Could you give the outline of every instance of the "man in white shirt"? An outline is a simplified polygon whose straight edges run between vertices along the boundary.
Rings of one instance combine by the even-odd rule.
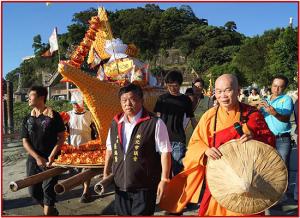
[[[159,201],[163,193],[169,180],[171,164],[171,157],[170,152],[172,151],[166,126],[162,120],[146,110],[143,106],[143,94],[142,90],[138,85],[130,84],[121,88],[119,92],[119,96],[123,112],[115,116],[109,131],[106,144],[107,148],[104,172],[104,179],[113,172],[116,191],[115,198],[115,210],[117,215],[145,215],[149,216],[154,214],[155,209],[156,197]]]

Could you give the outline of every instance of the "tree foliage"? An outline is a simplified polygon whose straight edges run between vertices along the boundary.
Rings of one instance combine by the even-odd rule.
[[[296,75],[298,63],[298,45],[297,40],[298,32],[297,28],[286,27],[288,28],[279,28],[267,31],[261,36],[257,36],[247,39],[240,48],[233,61],[241,73],[244,74],[247,80],[248,84],[256,83],[262,86],[270,85],[270,78],[277,74],[281,74],[287,76],[291,82],[291,86],[288,88],[294,88],[297,84],[293,79]]]
[[[237,74],[241,83],[251,85],[254,81],[260,85],[268,85],[270,76],[279,73],[286,75],[291,81],[297,71],[298,51],[297,37],[298,33],[297,28],[288,27],[268,30],[259,36],[247,37],[237,31],[238,27],[234,21],[229,21],[220,27],[210,25],[207,19],[196,16],[190,6],[184,5],[177,8],[173,7],[163,10],[158,5],[148,4],[142,7],[120,10],[114,12],[108,11],[108,14],[114,37],[122,39],[124,43],[134,43],[139,49],[139,58],[144,61],[148,61],[155,74],[159,74],[169,67],[157,61],[159,57],[168,57],[168,49],[178,49],[187,62],[182,66],[177,66],[183,69],[194,69],[202,77],[207,79],[209,74],[214,78],[224,72]],[[24,87],[42,83],[41,73],[46,72],[54,73],[57,69],[58,55],[54,52],[54,57],[45,59],[39,56],[49,48],[49,44],[44,42],[40,35],[35,35],[32,46],[35,58],[23,61],[20,66],[7,74],[6,79],[13,81],[16,89],[18,73],[22,74],[22,82]],[[97,9],[92,8],[74,14],[71,23],[67,28],[67,32],[58,35],[61,60],[69,59],[70,55],[83,38],[88,26],[88,20],[93,16],[97,15]],[[82,66],[83,70],[94,75],[97,71],[89,69],[86,60]]]
[[[14,105],[14,112],[13,110],[14,116],[14,121],[15,129],[17,130],[21,128],[22,122],[25,116],[27,116],[30,112],[31,110],[27,102],[15,102]],[[51,101],[47,101],[46,105],[58,112],[67,111],[71,110],[72,109],[72,105],[68,101],[64,100],[49,100]]]

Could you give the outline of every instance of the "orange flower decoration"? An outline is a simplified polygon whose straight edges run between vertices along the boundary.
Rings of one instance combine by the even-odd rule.
[[[63,120],[64,124],[68,123],[70,119],[70,117],[68,113],[63,111],[64,112],[60,112],[60,115]]]

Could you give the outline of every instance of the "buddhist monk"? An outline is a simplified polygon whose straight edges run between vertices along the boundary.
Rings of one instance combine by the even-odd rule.
[[[183,159],[184,171],[179,174],[171,180],[167,187],[166,191],[160,202],[160,208],[172,213],[181,213],[187,203],[198,203],[200,193],[205,175],[206,162],[208,157],[214,160],[221,158],[222,154],[217,148],[230,140],[236,139],[241,143],[251,139],[261,141],[272,146],[275,144],[275,137],[269,129],[262,114],[254,107],[238,102],[239,88],[237,77],[231,74],[224,74],[215,81],[215,93],[218,105],[208,110],[201,118],[197,126],[192,135],[185,158]],[[245,216],[245,214],[241,214],[230,211],[223,207],[212,197],[208,186],[206,186],[200,205],[199,212],[199,216]],[[235,123],[239,123],[243,131],[239,133],[234,126]]]

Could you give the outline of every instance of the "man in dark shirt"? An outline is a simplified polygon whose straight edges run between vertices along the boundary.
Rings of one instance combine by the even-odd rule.
[[[41,86],[33,86],[29,92],[29,106],[33,108],[30,114],[24,118],[24,119],[21,131],[21,136],[23,140],[23,145],[25,149],[29,154],[26,165],[27,176],[35,175],[43,171],[48,167],[50,167],[60,148],[60,147],[64,142],[64,132],[65,128],[62,119],[58,113],[45,105],[47,96],[47,89]],[[57,182],[57,176],[46,180],[38,184],[30,186],[29,189],[30,196],[40,204],[44,209],[44,215],[58,215],[58,211],[55,207],[56,197],[54,187]]]
[[[170,140],[172,148],[172,171],[174,176],[178,174],[183,168],[182,159],[185,155],[186,149],[186,137],[183,125],[184,114],[185,116],[191,119],[192,128],[196,127],[197,123],[194,117],[192,102],[190,98],[180,93],[180,87],[183,81],[182,73],[178,71],[171,71],[165,76],[165,81],[168,91],[169,92],[158,97],[154,110],[157,114],[165,123],[167,127]]]

